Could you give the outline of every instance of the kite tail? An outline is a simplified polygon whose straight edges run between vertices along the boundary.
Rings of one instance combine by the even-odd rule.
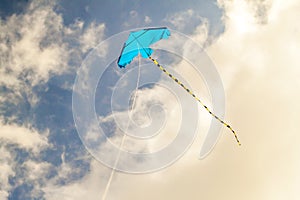
[[[210,110],[195,94],[182,83],[176,78],[171,74],[163,67],[156,61],[158,60],[156,60],[150,56],[149,55],[149,59],[161,70],[183,88],[195,99],[208,111],[211,116],[212,116],[229,129],[233,133],[236,140],[239,145],[241,145],[241,144],[237,136],[237,135],[230,125],[225,122],[222,120],[212,112]]]

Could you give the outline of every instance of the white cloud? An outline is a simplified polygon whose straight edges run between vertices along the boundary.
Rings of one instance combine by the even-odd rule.
[[[195,41],[201,46],[204,46],[208,44],[206,43],[210,43],[213,38],[209,34],[210,24],[208,19],[203,17],[194,10],[193,9],[189,9],[187,10],[178,12],[168,16],[164,19],[164,21],[171,24],[170,28],[174,28],[177,31],[187,34]]]
[[[205,21],[207,22],[207,19],[206,19],[197,13],[195,10],[191,9],[186,9],[188,10],[181,11],[168,16],[163,20],[169,23],[177,30],[185,33],[188,32],[193,32],[195,28],[196,27],[200,25]]]
[[[227,83],[234,79],[235,74],[242,69],[246,69],[256,77],[265,73],[270,69],[280,69],[281,72],[284,65],[289,68],[291,67],[295,67],[296,56],[295,55],[295,51],[298,47],[299,33],[296,32],[297,26],[297,20],[299,16],[296,11],[297,7],[295,1],[293,5],[290,0],[289,3],[280,3],[280,1],[275,1],[268,3],[273,6],[269,11],[267,24],[256,23],[255,18],[250,6],[244,1],[236,1],[232,2],[222,1],[226,11],[226,18],[224,18],[226,26],[226,32],[219,39],[217,43],[209,48],[208,51],[214,60],[218,62],[218,66],[220,66],[221,74],[225,74],[224,78],[226,83]],[[284,56],[288,50],[288,59]]]
[[[38,131],[26,127],[13,124],[0,124],[0,130],[1,128],[0,137],[0,141],[6,143],[11,143],[16,144],[23,148],[27,150],[31,150],[33,153],[37,153],[41,150],[49,146],[49,144],[47,138],[48,134],[49,134],[47,130],[45,133],[39,133]]]
[[[68,60],[67,46],[61,41],[62,25],[62,17],[53,11],[52,5],[40,5],[35,2],[31,4],[25,14],[13,15],[5,21],[2,21],[0,28],[2,33],[1,36],[1,47],[0,55],[6,59],[1,64],[2,71],[1,75],[2,79],[1,84],[12,85],[18,84],[20,76],[26,76],[32,85],[36,85],[41,81],[47,81],[50,73],[60,74],[65,70],[66,66],[65,60]],[[25,73],[29,73],[27,77]]]
[[[130,28],[135,28],[139,26],[142,26],[149,25],[152,21],[151,17],[148,16],[143,14],[144,13],[139,12],[136,10],[131,10],[128,14],[127,18],[122,25],[123,27],[127,29]]]
[[[83,53],[84,52],[91,48],[93,48],[103,39],[105,26],[104,24],[98,24],[98,25],[94,22],[92,22],[89,26],[83,33],[80,37],[80,42]]]
[[[38,183],[39,179],[44,178],[49,171],[52,166],[50,163],[44,162],[37,162],[32,160],[28,160],[23,164],[28,172],[28,177],[25,179],[28,181],[33,181],[37,182],[34,184],[38,185]]]
[[[101,151],[105,151],[109,152],[111,147],[110,142],[118,146],[121,142],[124,132],[134,135],[137,137],[149,137],[147,140],[137,139],[131,137],[127,137],[122,148],[131,152],[154,152],[168,144],[175,138],[179,130],[182,112],[180,102],[177,101],[176,97],[182,100],[185,97],[176,96],[165,88],[160,86],[156,86],[150,89],[137,90],[135,101],[133,108],[128,112],[127,110],[120,112],[114,112],[105,118],[100,118],[101,122],[108,121],[115,121],[118,128],[115,132],[116,136],[108,139],[111,141],[107,141],[106,144],[101,145]],[[112,163],[116,159],[112,155]],[[130,162],[139,162],[137,161],[127,161]],[[132,95],[135,95],[133,91]],[[152,135],[156,137],[150,137]]]
[[[0,163],[1,161],[0,169],[1,173],[0,174],[1,183],[0,184],[0,198],[3,199],[7,199],[9,192],[7,192],[11,189],[11,185],[9,184],[9,180],[8,180],[10,176],[14,176],[15,174],[14,170],[13,169],[14,166],[13,157],[10,152],[5,149],[5,148],[1,146],[0,149]]]
[[[31,1],[24,13],[18,14],[14,14],[5,20],[0,20],[0,54],[1,58],[0,67],[0,85],[4,85],[8,88],[14,91],[15,99],[4,98],[7,101],[18,103],[13,101],[24,98],[18,94],[25,91],[32,105],[33,105],[39,100],[32,91],[32,87],[42,83],[46,83],[51,76],[58,75],[65,73],[72,69],[69,65],[69,60],[78,60],[79,66],[84,52],[97,45],[104,36],[105,25],[93,22],[84,29],[84,22],[78,19],[72,24],[65,27],[62,16],[54,11],[55,3],[53,2]]]
[[[209,24],[208,20],[204,19],[203,19],[201,24],[196,27],[194,32],[192,36],[190,37],[195,40],[194,41],[198,43],[199,45],[204,46],[207,41],[209,38]]]
[[[180,31],[183,31],[186,27],[187,22],[191,20],[195,13],[192,9],[187,9],[189,10],[179,12],[167,17],[165,20],[166,21],[170,22],[174,27]],[[201,20],[201,18],[200,16],[196,16],[200,19],[198,20]]]
[[[149,16],[145,16],[144,22],[147,24],[149,24],[153,21],[152,20]]]
[[[28,198],[39,198],[43,196],[42,192],[45,186],[61,188],[61,181],[69,181],[74,173],[80,174],[79,167],[65,162],[65,152],[63,152],[61,156],[62,164],[57,167],[46,161],[40,161],[40,151],[47,147],[50,147],[45,137],[33,130],[16,126],[10,126],[6,125],[0,127],[1,132],[0,137],[0,142],[1,146],[0,151],[1,154],[0,159],[1,164],[0,167],[1,172],[0,175],[1,180],[0,187],[0,197],[7,198],[11,192],[17,187],[23,184],[32,184],[34,189],[26,194]],[[20,163],[16,153],[11,147],[10,149],[11,144],[17,145],[26,152],[30,154],[30,156],[25,158],[24,162]],[[57,174],[49,179],[47,176],[52,173],[57,170]],[[17,180],[13,185],[9,181],[10,178],[14,178]],[[75,159],[89,159],[84,157],[83,157]],[[22,175],[18,173],[22,171]],[[72,195],[75,194],[73,190]]]
[[[140,18],[139,14],[136,10],[132,10],[128,13],[128,17],[125,21],[124,19],[124,23],[122,25],[126,28],[128,28],[134,25],[135,26],[139,25],[141,21]]]
[[[50,181],[42,188],[45,193],[45,198],[48,200],[54,200],[58,199],[67,200],[77,200],[84,199],[89,200],[100,199],[106,183],[110,170],[102,165],[98,162],[96,160],[92,160],[91,165],[91,172],[82,179],[64,186],[58,185]]]

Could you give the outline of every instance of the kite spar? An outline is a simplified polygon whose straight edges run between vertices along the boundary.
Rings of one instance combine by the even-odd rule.
[[[140,31],[131,32],[127,40],[124,44],[121,54],[118,60],[118,66],[121,68],[125,68],[126,65],[130,64],[133,59],[140,54],[143,58],[147,58],[151,60],[158,68],[171,78],[179,85],[185,90],[196,100],[208,111],[211,116],[212,116],[226,127],[233,133],[236,140],[239,145],[241,145],[236,133],[231,126],[217,116],[189,89],[180,81],[167,71],[164,67],[159,64],[157,60],[151,57],[153,50],[149,46],[154,43],[162,39],[168,39],[170,35],[170,31],[165,27],[158,28],[150,28],[139,30]],[[136,47],[139,46],[138,50]]]

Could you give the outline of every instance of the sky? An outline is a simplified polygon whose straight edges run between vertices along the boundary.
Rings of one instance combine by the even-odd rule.
[[[224,199],[264,200],[299,199],[300,173],[300,147],[296,143],[300,138],[298,132],[300,107],[298,103],[300,99],[299,92],[300,87],[298,53],[300,49],[300,2],[296,0],[261,0],[175,1],[113,1],[79,0],[71,1],[61,0],[53,1],[41,0],[11,1],[5,0],[0,2],[0,177],[0,199],[55,199],[72,200],[83,199],[91,200],[103,198],[112,170],[97,158],[102,155],[112,162],[116,159],[107,146],[111,140],[119,145],[123,135],[115,126],[123,126],[124,109],[122,101],[115,100],[113,105],[108,97],[123,94],[121,89],[114,93],[114,88],[133,88],[138,63],[142,61],[141,81],[151,77],[151,84],[138,88],[133,118],[143,128],[152,125],[145,133],[153,133],[161,128],[167,135],[137,143],[125,139],[124,148],[128,151],[149,152],[168,146],[168,142],[176,137],[179,122],[191,123],[194,119],[193,111],[199,112],[198,129],[190,132],[197,133],[192,143],[181,156],[171,164],[151,173],[134,174],[115,171],[105,199],[173,199],[205,199],[209,200]],[[95,95],[97,118],[108,134],[106,140],[99,140],[99,131],[92,125],[87,135],[91,142],[97,141],[97,155],[90,151],[75,124],[72,102],[74,84],[78,81],[78,73],[85,73],[86,66],[93,65],[93,54],[101,58],[111,56],[117,60],[117,55],[108,55],[112,52],[119,54],[122,46],[122,32],[140,28],[165,26],[184,35],[203,48],[217,70],[225,97],[224,104],[225,118],[238,133],[242,146],[238,146],[229,130],[222,128],[216,145],[205,158],[199,159],[200,150],[212,121],[204,109],[188,110],[189,106],[195,104],[190,97],[176,89],[175,85],[168,83],[158,70],[149,71],[149,62],[136,59],[128,70],[120,72],[113,60],[108,66],[99,65],[99,69],[105,72],[101,78],[96,77]],[[166,48],[186,50],[179,55],[159,51],[155,54],[168,69],[184,79],[208,105],[217,108],[212,99],[213,91],[209,86],[209,81],[193,72],[184,57],[202,58],[195,49],[188,49],[188,44],[183,45],[171,34],[169,45],[167,40],[159,43]],[[133,159],[125,162],[126,167],[134,167],[148,163],[142,159]],[[116,118],[112,118],[110,105],[114,106]],[[83,80],[82,89],[89,85],[89,80]],[[82,114],[90,107],[83,105]],[[116,45],[116,50],[112,51],[110,45]],[[165,158],[157,158],[158,164]],[[181,115],[187,111],[191,114]]]

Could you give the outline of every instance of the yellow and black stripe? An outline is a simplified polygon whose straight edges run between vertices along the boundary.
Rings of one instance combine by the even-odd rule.
[[[195,99],[208,111],[210,115],[211,115],[221,123],[229,129],[230,129],[232,133],[233,133],[238,144],[241,145],[241,144],[237,136],[237,135],[230,125],[225,122],[222,120],[220,118],[210,111],[210,110],[195,94],[182,83],[176,78],[171,74],[163,67],[156,61],[158,60],[156,60],[150,56],[149,55],[149,59],[161,70],[183,88]]]

